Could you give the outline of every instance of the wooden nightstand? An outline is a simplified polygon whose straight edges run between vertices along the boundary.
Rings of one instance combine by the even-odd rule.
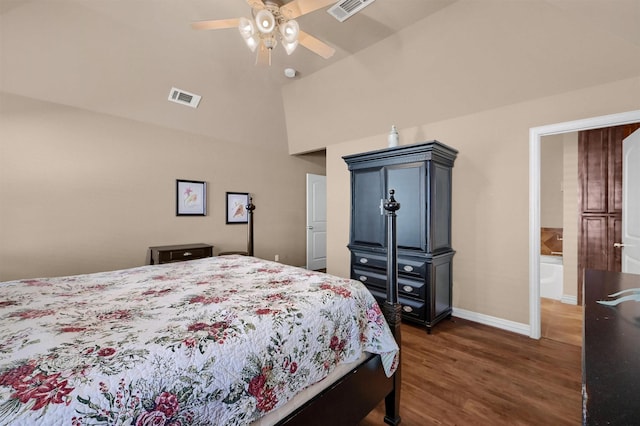
[[[170,245],[164,246],[157,246],[149,247],[147,259],[149,265],[184,261],[198,259],[208,257],[212,257],[213,253],[213,246],[211,245],[198,243],[196,244]]]

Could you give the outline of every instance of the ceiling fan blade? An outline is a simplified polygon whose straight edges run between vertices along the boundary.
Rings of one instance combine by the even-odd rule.
[[[334,55],[335,49],[318,39],[303,31],[300,30],[298,40],[301,45],[322,57],[328,59]]]
[[[265,66],[270,66],[271,64],[271,50],[267,48],[264,44],[265,43],[260,43],[260,44],[256,58],[256,65]]]
[[[193,22],[191,25],[192,28],[198,30],[208,30],[219,29],[236,28],[239,26],[240,18],[233,18],[231,19],[217,20],[213,20]]]
[[[298,17],[306,14],[335,3],[338,1],[336,0],[294,0],[280,7],[280,12],[285,18],[290,19],[294,19]]]
[[[261,9],[265,8],[265,5],[263,1],[261,0],[246,0],[249,5],[252,9]]]

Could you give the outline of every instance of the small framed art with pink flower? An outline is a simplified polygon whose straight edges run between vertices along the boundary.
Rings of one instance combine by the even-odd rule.
[[[176,182],[176,216],[206,216],[206,182],[202,181],[184,180],[177,179]]]

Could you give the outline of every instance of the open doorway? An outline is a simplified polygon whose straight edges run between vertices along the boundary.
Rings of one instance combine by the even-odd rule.
[[[540,171],[541,157],[540,152],[541,138],[545,136],[562,134],[584,130],[621,125],[640,121],[640,110],[617,114],[531,128],[529,142],[530,173],[529,186],[530,213],[529,224],[529,284],[530,294],[529,313],[530,337],[538,340],[541,336],[540,278],[540,253],[541,249],[540,238]]]
[[[540,259],[540,285],[541,337],[580,347],[582,343],[581,333],[583,320],[583,308],[577,304],[578,238],[579,172],[578,131],[563,134],[549,135],[541,137],[540,194],[540,238],[541,242]]]

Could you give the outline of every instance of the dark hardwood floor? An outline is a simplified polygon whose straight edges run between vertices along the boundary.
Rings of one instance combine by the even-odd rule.
[[[402,425],[581,425],[581,345],[543,338],[538,340],[454,317],[438,324],[429,336],[424,328],[408,324],[402,324],[402,390],[401,407]],[[383,403],[359,424],[364,426],[383,425]]]

